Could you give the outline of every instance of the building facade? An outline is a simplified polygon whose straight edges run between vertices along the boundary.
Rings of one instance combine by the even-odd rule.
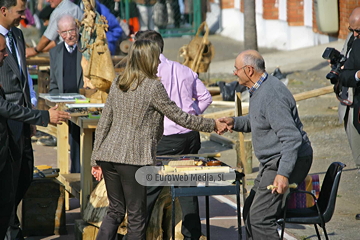
[[[348,33],[348,18],[352,10],[360,4],[360,0],[254,0],[256,5],[256,21],[258,41],[258,46],[261,47],[275,48],[281,50],[291,50],[323,44],[340,39],[345,39]],[[221,30],[220,34],[240,41],[244,40],[244,0],[221,0],[220,9],[221,7]]]

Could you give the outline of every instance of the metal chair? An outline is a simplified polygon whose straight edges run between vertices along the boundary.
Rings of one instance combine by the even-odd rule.
[[[285,223],[308,224],[313,224],[317,233],[318,239],[321,239],[317,226],[318,225],[323,229],[325,237],[328,240],[328,237],[325,226],[325,223],[329,222],[334,212],[336,200],[341,174],[343,169],[346,165],[340,162],[333,162],[329,167],[327,171],[320,191],[318,200],[311,192],[296,190],[292,192],[287,196],[285,205],[283,218],[282,218],[277,221],[282,227],[281,235],[281,239],[283,239],[284,232],[285,228]],[[314,206],[308,208],[294,209],[287,209],[287,201],[290,195],[297,192],[309,194],[313,197],[315,203]]]

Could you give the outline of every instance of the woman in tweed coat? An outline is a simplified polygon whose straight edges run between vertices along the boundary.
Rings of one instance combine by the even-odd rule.
[[[167,93],[162,84],[156,76],[160,51],[156,43],[146,40],[137,40],[130,49],[128,61],[123,75],[113,82],[112,86],[96,130],[95,141],[91,161],[92,167],[92,173],[98,181],[103,173],[109,201],[109,209],[107,214],[104,218],[97,237],[98,240],[111,239],[116,239],[117,230],[127,211],[128,215],[128,225],[127,240],[138,240],[145,239],[146,199],[146,187],[139,184],[135,179],[135,172],[141,167],[147,165],[153,165],[156,158],[156,152],[157,144],[162,136],[164,115],[173,121],[187,128],[198,131],[211,132],[215,130],[220,132],[226,129],[226,125],[212,119],[203,118],[185,113],[170,100]]]

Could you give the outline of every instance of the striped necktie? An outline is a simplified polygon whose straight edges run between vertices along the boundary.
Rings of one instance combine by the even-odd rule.
[[[11,31],[9,31],[7,35],[8,35],[10,48],[12,54],[17,64],[18,64],[18,60],[16,52],[15,41],[13,35]]]

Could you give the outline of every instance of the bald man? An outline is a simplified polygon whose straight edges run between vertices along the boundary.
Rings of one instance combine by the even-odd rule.
[[[345,69],[340,75],[340,86],[342,90],[340,97],[340,103],[338,109],[338,114],[340,123],[344,122],[345,129],[348,139],[354,161],[357,167],[360,169],[360,137],[359,130],[356,129],[353,122],[355,114],[354,113],[354,105],[348,105],[344,103],[343,99],[350,101],[352,103],[356,97],[360,94],[354,87],[349,85],[349,81],[341,80],[346,79],[349,73],[349,69]],[[349,57],[354,40],[360,39],[360,7],[356,7],[352,12],[349,18],[349,31],[350,31],[341,53],[346,56]],[[355,73],[351,77],[355,78]],[[359,70],[358,68],[353,70]],[[358,75],[360,76],[359,72]]]
[[[344,68],[341,72],[339,78],[339,84],[337,87],[342,90],[339,98],[340,102],[338,109],[338,114],[340,123],[343,122],[351,150],[354,161],[360,173],[360,124],[358,119],[360,104],[360,56],[359,58],[360,50],[360,29],[360,7],[356,7],[352,12],[349,18],[349,34],[341,53],[349,59],[344,63]],[[355,219],[360,221],[360,214],[356,214]]]
[[[227,123],[229,129],[241,132],[252,132],[252,141],[255,154],[260,163],[258,175],[254,182],[254,186],[245,202],[243,215],[246,226],[247,234],[249,239],[280,239],[277,230],[276,220],[281,214],[281,210],[283,195],[287,190],[290,183],[300,183],[305,179],[311,167],[313,151],[309,140],[301,122],[293,95],[280,80],[265,71],[265,63],[263,58],[256,50],[248,50],[239,54],[235,61],[234,75],[238,77],[239,83],[249,88],[250,98],[249,115],[232,118],[223,118],[219,120]],[[267,189],[267,185],[273,185],[277,187],[271,191]]]

